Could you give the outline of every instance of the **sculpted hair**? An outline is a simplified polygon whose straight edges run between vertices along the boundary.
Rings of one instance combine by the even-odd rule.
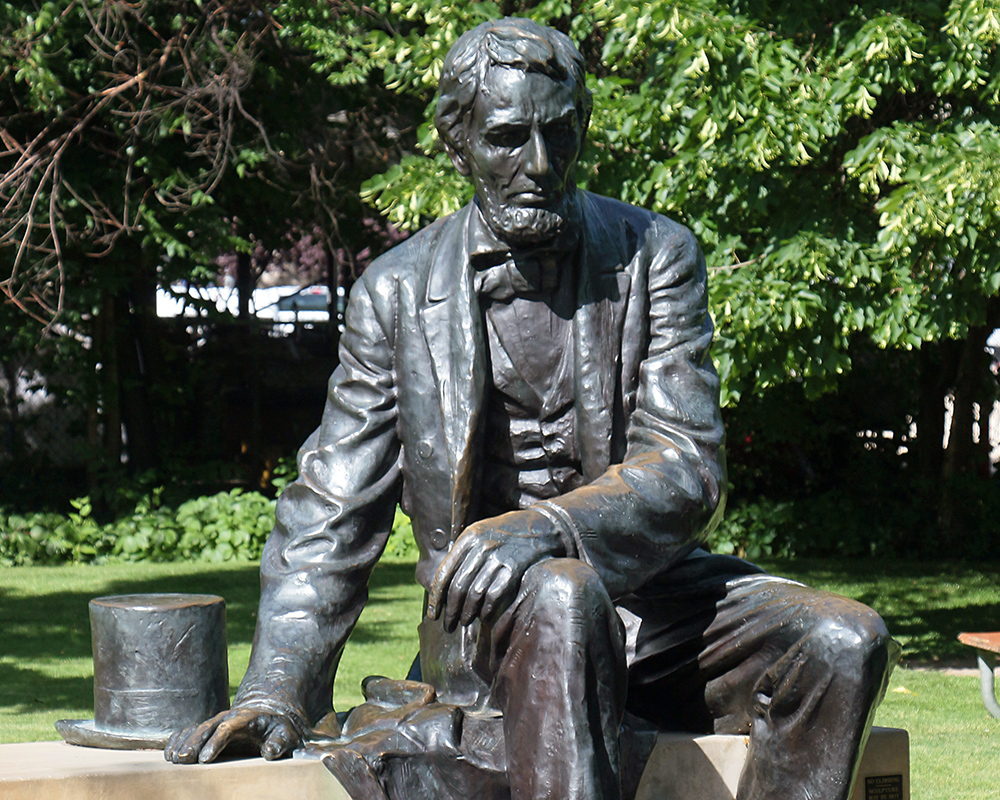
[[[483,23],[462,35],[451,48],[446,57],[439,85],[439,100],[435,116],[435,122],[447,150],[451,155],[464,153],[466,127],[476,97],[489,69],[494,65],[541,73],[555,80],[572,84],[577,110],[580,116],[581,130],[586,131],[593,105],[592,95],[586,85],[586,73],[583,57],[568,36],[554,29],[541,26],[531,20],[510,17]]]

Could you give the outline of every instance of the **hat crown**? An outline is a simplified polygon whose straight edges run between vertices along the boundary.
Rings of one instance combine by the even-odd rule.
[[[94,663],[94,721],[62,721],[56,726],[70,742],[108,747],[160,746],[171,732],[205,720],[229,707],[228,663],[225,620],[225,601],[216,595],[161,593],[110,596],[93,598],[89,603]]]

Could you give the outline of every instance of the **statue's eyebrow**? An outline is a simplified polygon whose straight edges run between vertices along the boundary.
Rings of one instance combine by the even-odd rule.
[[[517,109],[494,109],[484,122],[483,127],[484,132],[501,132],[517,130],[531,126],[533,119],[519,114]],[[572,105],[567,107],[557,116],[540,122],[542,127],[576,122],[578,118],[577,109]]]
[[[495,107],[491,108],[483,120],[482,126],[484,130],[492,131],[507,128],[516,128],[530,126],[531,122],[530,117],[524,114],[524,110],[517,105],[507,105],[509,106]]]
[[[502,132],[510,130],[519,130],[525,128],[529,128],[531,124],[530,120],[520,119],[514,119],[504,120],[502,119],[492,123],[487,122],[483,129],[488,132]]]
[[[563,113],[556,117],[543,123],[546,126],[557,125],[561,124],[574,123],[578,120],[578,113],[575,107],[566,108]]]

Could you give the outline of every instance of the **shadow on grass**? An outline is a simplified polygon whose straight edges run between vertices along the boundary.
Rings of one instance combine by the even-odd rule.
[[[0,587],[0,714],[92,707],[92,679],[79,676],[79,665],[61,665],[59,661],[91,660],[88,601],[98,594],[158,592],[215,593],[226,598],[229,645],[247,645],[252,641],[259,593],[257,565],[216,569],[209,567],[188,573],[101,581],[98,567],[91,589],[42,591],[25,597]],[[968,565],[949,561],[933,565],[901,561],[799,559],[762,562],[771,572],[855,598],[881,612],[892,634],[903,643],[905,661],[974,663],[973,653],[955,640],[959,631],[1000,629],[1000,563]],[[369,608],[382,608],[380,617],[367,620],[352,633],[352,643],[366,645],[398,641],[401,629],[412,630],[418,622],[420,590],[415,585],[412,563],[386,561],[375,567],[370,584]],[[397,603],[410,603],[416,611],[397,612],[391,606]]]
[[[21,667],[15,663],[0,662],[0,713],[22,714],[67,709],[87,710],[93,707],[93,682],[90,676],[54,677],[39,670]]]
[[[969,667],[974,665],[974,657],[968,648],[958,643],[957,636],[964,631],[990,631],[1000,629],[1000,564],[995,562],[978,564],[943,561],[933,564],[895,560],[794,559],[768,562],[764,565],[775,573],[851,597],[877,610],[884,618],[891,634],[903,643],[903,662],[968,662]]]
[[[93,590],[57,591],[12,597],[8,594],[2,597],[4,641],[0,653],[17,658],[47,659],[59,657],[74,658],[91,656],[89,602],[95,595]],[[99,591],[101,595],[177,592],[219,594],[226,600],[229,643],[252,640],[253,624],[259,593],[256,568],[247,566],[244,570],[208,571],[186,575],[173,575],[114,580],[101,584]]]
[[[958,633],[998,629],[1000,625],[1000,604],[986,604],[952,609],[925,610],[909,615],[886,615],[886,623],[893,635],[905,642],[903,656],[904,661],[923,662],[969,662],[964,665],[972,668],[977,664],[974,650],[957,642]]]
[[[47,668],[53,662],[92,658],[89,613],[89,600],[100,595],[173,592],[218,594],[226,600],[228,642],[230,646],[250,643],[253,637],[259,594],[259,575],[255,564],[243,568],[200,571],[196,573],[94,582],[98,588],[78,591],[52,591],[23,596],[0,587],[0,712],[17,713],[72,708],[90,709],[93,704],[93,682],[90,676],[59,675],[59,667]],[[413,598],[403,590],[414,585],[413,564],[384,562],[376,567],[370,583],[370,607]],[[358,628],[352,636],[353,641],[376,642],[391,640],[399,629],[392,624],[373,621]]]

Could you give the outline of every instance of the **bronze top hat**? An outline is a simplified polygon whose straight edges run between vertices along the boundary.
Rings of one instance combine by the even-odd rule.
[[[178,594],[137,594],[94,598],[90,602],[94,671],[95,718],[91,720],[59,720],[55,728],[71,744],[118,749],[162,749],[172,732],[204,720],[228,708],[228,667],[224,599],[214,595]]]

